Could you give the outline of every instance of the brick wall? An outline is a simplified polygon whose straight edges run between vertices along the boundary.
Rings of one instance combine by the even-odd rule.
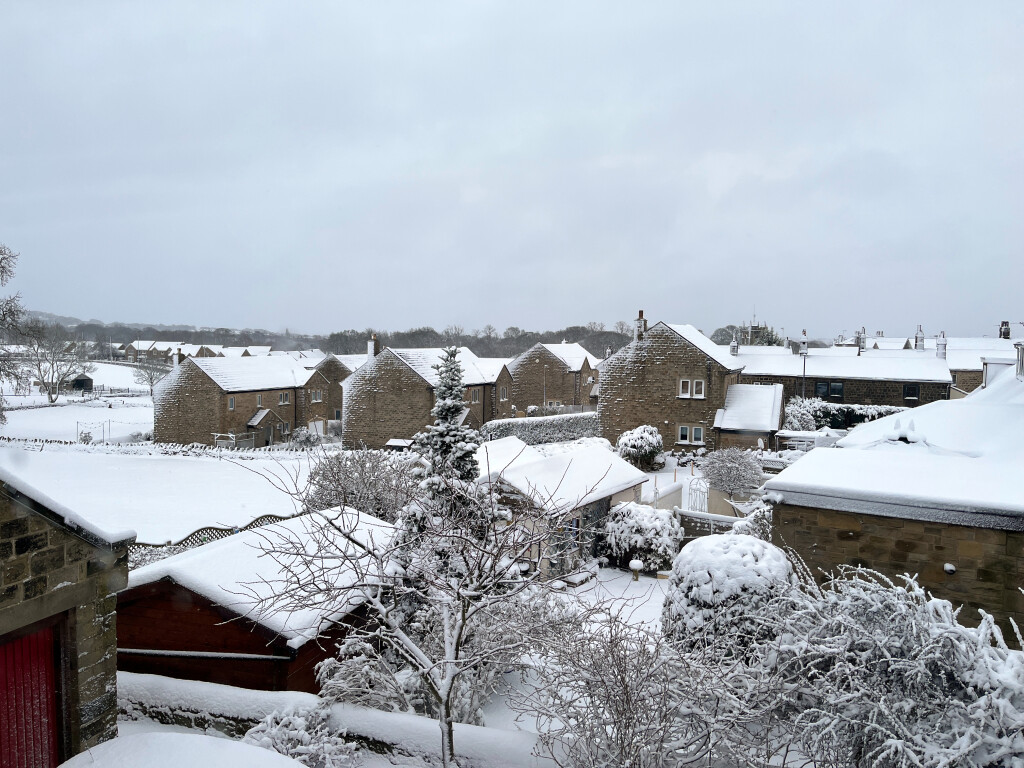
[[[640,341],[633,341],[604,363],[598,407],[601,436],[614,443],[622,432],[646,423],[658,427],[667,450],[676,447],[683,450],[697,449],[697,445],[677,445],[678,425],[701,426],[705,431],[705,448],[713,451],[717,446],[713,426],[716,411],[724,406],[727,385],[737,382],[738,375],[727,370],[673,331],[662,326],[652,326]],[[679,379],[705,380],[705,398],[679,398]]]
[[[792,546],[815,573],[831,570],[838,564],[868,567],[895,579],[904,573],[917,574],[920,584],[937,597],[968,606],[959,616],[964,623],[977,624],[977,609],[982,608],[997,619],[1008,640],[1014,637],[1006,617],[1013,616],[1020,626],[1024,626],[1024,596],[1018,589],[1024,582],[1024,532],[1000,530],[843,512],[781,504],[774,509],[774,541]],[[947,562],[955,566],[956,572],[948,575],[943,568]]]
[[[384,350],[371,361],[358,369],[346,382],[346,396],[344,411],[343,445],[347,448],[355,448],[363,444],[371,448],[381,448],[390,438],[410,439],[431,421],[430,412],[433,406],[433,392],[427,382],[389,350]]]
[[[56,632],[63,645],[66,681],[59,704],[65,709],[65,749],[69,756],[116,736],[116,592],[127,584],[127,542],[112,550],[86,542],[35,511],[36,504],[5,485],[0,500],[0,637],[59,615],[63,619]]]
[[[520,412],[532,405],[540,406],[548,402],[556,402],[566,405],[579,405],[589,402],[589,385],[586,380],[594,373],[589,370],[589,364],[584,364],[584,372],[578,373],[568,371],[565,363],[541,344],[537,344],[516,358],[509,366],[514,381],[511,393],[511,402]]]
[[[821,398],[836,403],[912,407],[947,398],[948,385],[935,383],[919,383],[919,400],[904,400],[904,384],[917,382],[862,380],[858,379],[826,379],[809,376],[806,379],[806,397],[815,397],[815,385],[819,382],[827,383],[836,382],[843,382],[843,397]],[[740,373],[740,383],[782,384],[784,389],[784,403],[788,402],[791,397],[802,396],[805,388],[803,377],[761,375],[753,376]]]

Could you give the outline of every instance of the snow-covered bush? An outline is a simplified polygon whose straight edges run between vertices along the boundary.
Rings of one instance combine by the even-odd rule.
[[[307,450],[317,447],[321,441],[320,437],[314,432],[305,427],[299,427],[293,431],[291,438],[291,442],[293,446]]]
[[[607,517],[604,527],[598,554],[609,556],[623,562],[635,558],[643,560],[649,570],[663,570],[669,568],[682,545],[684,532],[675,516],[671,511],[630,502],[620,504],[613,508]]]
[[[83,430],[79,434],[78,439],[79,443],[87,445],[93,443],[93,438],[90,431]]]
[[[867,421],[872,421],[907,409],[899,406],[833,403],[817,398],[792,397],[788,402],[785,409],[784,429],[800,431],[815,431],[827,427],[842,429]]]
[[[728,448],[711,452],[699,460],[698,465],[710,487],[728,494],[732,498],[735,493],[755,489],[765,481],[761,466],[753,453],[737,448]]]
[[[745,516],[732,525],[732,533],[749,535],[767,541],[771,541],[772,523],[772,505],[758,498],[752,505],[737,505],[745,512]]]
[[[586,413],[540,416],[533,418],[517,418],[493,420],[486,423],[480,430],[481,437],[486,440],[493,440],[515,435],[528,444],[534,444],[569,441],[599,435],[597,412]]]
[[[634,429],[622,433],[617,440],[616,449],[620,457],[643,470],[652,470],[664,465],[664,460],[659,462],[659,458],[663,450],[663,439],[658,429],[650,425],[642,425]]]
[[[329,707],[319,706],[307,710],[275,712],[247,732],[241,741],[290,757],[298,763],[309,768],[348,768],[361,764],[357,746],[346,741],[344,735],[334,732],[329,726]]]
[[[909,576],[899,586],[880,574],[862,569],[842,568],[820,590],[806,574],[802,589],[791,591],[770,610],[778,637],[762,649],[761,665],[781,674],[788,686],[804,692],[790,729],[807,754],[827,756],[819,765],[906,768],[922,766],[1024,766],[1024,654],[1008,649],[997,626],[987,614],[977,629],[962,627],[950,602],[932,598]]]
[[[770,543],[750,535],[730,533],[709,535],[690,541],[674,559],[662,615],[662,627],[667,636],[687,648],[699,647],[718,635],[734,638],[737,647],[743,647],[764,634],[763,610],[772,600],[784,594],[798,582],[785,552]]]
[[[412,462],[408,456],[391,452],[363,448],[359,450],[324,454],[311,470],[302,501],[306,509],[321,510],[336,506],[347,506],[389,521],[394,520],[398,511],[416,497],[419,491],[417,479],[414,475]]]

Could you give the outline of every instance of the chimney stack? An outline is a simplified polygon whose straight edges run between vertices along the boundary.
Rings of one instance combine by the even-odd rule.
[[[641,309],[635,322],[635,329],[634,340],[638,341],[642,339],[647,330],[647,322],[644,316],[643,310]]]
[[[808,342],[807,338],[806,329],[803,329],[801,337],[800,344],[799,354],[804,355],[808,355]]]
[[[946,359],[947,340],[944,331],[942,331],[936,340],[936,354],[938,359]]]
[[[367,360],[368,362],[379,354],[380,350],[379,340],[374,332],[368,342],[367,351]]]
[[[919,324],[916,331],[915,335],[914,350],[924,350],[924,336],[922,326],[923,325]]]
[[[176,369],[179,365],[181,356],[181,351],[180,347],[176,349],[176,352],[172,356],[172,367]]]
[[[1024,343],[1018,342],[1014,345],[1016,353],[1016,375],[1018,379],[1024,380]]]
[[[731,342],[729,347],[730,355],[734,356],[738,356],[738,345],[736,334],[734,330]]]
[[[611,356],[613,351],[611,347],[612,346],[607,346],[605,351],[606,355],[605,354],[606,359]]]
[[[999,338],[1004,339],[1010,339],[1010,325],[1009,321],[1001,321],[999,328]]]

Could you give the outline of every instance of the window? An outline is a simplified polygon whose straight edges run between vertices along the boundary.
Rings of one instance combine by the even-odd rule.
[[[677,443],[689,443],[689,427],[685,425],[678,425],[678,436]]]
[[[920,393],[920,385],[916,383],[908,383],[903,385],[903,393],[904,399],[911,400],[918,400]]]
[[[692,442],[696,444],[703,444],[703,427],[694,426],[692,430]]]
[[[473,388],[471,391],[471,402],[476,403],[480,402],[480,388]]]
[[[342,413],[341,409],[335,409],[335,417],[334,415],[335,420],[341,420],[342,418]]]
[[[693,380],[693,398],[705,398],[705,384],[704,380]]]
[[[500,389],[500,400],[505,402],[508,398],[507,386],[502,386]]]
[[[827,399],[829,392],[829,386],[828,382],[817,382],[815,385],[815,397],[822,399]]]
[[[686,379],[680,379],[679,384],[679,390],[678,397],[685,398],[690,397],[690,380]]]
[[[286,434],[290,432],[290,422],[285,421],[283,427],[283,432]]]
[[[258,394],[257,397],[257,407],[262,407],[262,394]]]
[[[957,373],[952,371],[950,373],[952,381],[952,385],[956,386],[957,382]]]
[[[279,405],[284,405],[290,403],[290,392],[280,392],[279,395]]]
[[[844,393],[844,386],[843,382],[830,382],[830,397],[837,398],[842,398]]]
[[[235,410],[235,399],[233,396],[228,398],[228,409],[231,411]]]
[[[311,390],[310,393],[311,398],[311,402],[315,403],[322,402],[322,390]]]

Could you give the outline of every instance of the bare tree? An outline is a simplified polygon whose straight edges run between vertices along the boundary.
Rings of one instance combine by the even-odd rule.
[[[88,359],[90,345],[75,339],[61,324],[47,324],[37,321],[31,321],[25,325],[22,331],[22,339],[26,349],[26,362],[32,374],[45,390],[50,403],[55,402],[61,390],[80,374],[92,372],[96,368]]]
[[[302,494],[302,505],[309,510],[321,510],[333,507],[351,507],[393,523],[398,511],[405,507],[419,495],[419,481],[414,473],[415,459],[405,454],[365,448],[353,451],[333,452],[323,451],[321,457],[310,471],[308,480]]]
[[[151,359],[144,359],[139,361],[133,372],[133,378],[135,383],[148,386],[150,394],[152,397],[154,387],[170,370],[167,366]]]
[[[632,324],[626,321],[620,321],[615,322],[613,329],[616,333],[628,336],[632,334]]]
[[[22,311],[19,294],[0,298],[0,341],[6,341],[8,336],[16,330]],[[0,242],[0,286],[5,286],[13,276],[19,255],[5,245]],[[21,368],[11,356],[5,346],[0,346],[0,380],[14,381],[18,378]],[[3,398],[0,396],[0,425],[6,423],[3,406]]]
[[[268,540],[266,549],[280,565],[284,577],[261,602],[271,610],[341,609],[357,599],[372,619],[349,635],[355,641],[365,641],[364,647],[392,654],[392,663],[369,665],[378,670],[401,665],[416,678],[428,712],[440,721],[442,765],[456,765],[454,727],[464,696],[478,691],[488,669],[500,669],[523,654],[539,635],[547,635],[558,622],[547,609],[546,595],[559,576],[546,568],[553,529],[568,527],[568,516],[528,503],[512,509],[503,504],[494,486],[477,484],[476,433],[456,421],[462,409],[461,373],[453,347],[440,363],[434,424],[416,439],[425,466],[421,478],[422,497],[396,511],[395,538],[368,548],[358,535],[360,513],[347,509],[311,513],[319,528],[305,537]],[[336,575],[340,569],[355,575],[339,587]]]

